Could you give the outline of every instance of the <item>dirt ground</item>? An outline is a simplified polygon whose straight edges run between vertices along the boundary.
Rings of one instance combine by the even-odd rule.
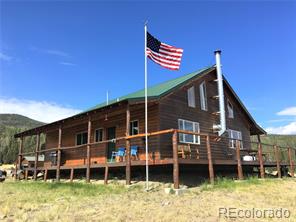
[[[127,187],[120,183],[124,181],[112,181],[108,186],[102,185],[100,180],[89,184],[78,182],[72,184],[64,182],[65,183],[18,181],[16,182],[10,179],[0,184],[0,220],[7,221],[238,221],[296,221],[296,179],[270,179],[262,180],[254,179],[241,182],[229,180],[218,181],[216,185],[212,186],[205,184],[198,187],[189,188],[183,195],[167,194],[163,191],[165,187],[170,187],[170,184],[156,183],[151,184],[152,189],[148,192],[144,191],[144,182],[139,182]],[[245,212],[253,209],[261,211],[268,210],[287,210],[290,214],[288,219],[282,215],[282,220],[276,217],[272,218],[270,213],[263,218],[254,217],[248,218],[238,218],[239,214],[235,219],[225,218],[233,215],[225,215],[225,208],[237,208],[232,210],[237,212],[237,209],[241,209]]]

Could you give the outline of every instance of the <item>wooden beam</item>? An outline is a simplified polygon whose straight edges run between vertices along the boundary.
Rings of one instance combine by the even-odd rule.
[[[22,161],[23,145],[23,137],[20,138],[19,147],[18,162],[16,165],[15,172],[15,180],[19,179],[18,178],[17,172],[18,170],[18,166],[20,170],[22,168],[21,163],[22,165]]]
[[[104,182],[105,185],[109,184],[108,183],[108,167],[106,164],[105,169]]]
[[[58,143],[57,158],[57,162],[56,177],[56,181],[59,182],[60,180],[60,175],[61,159],[61,153],[62,137],[62,127],[60,124],[58,132]]]
[[[71,168],[70,175],[70,182],[73,182],[74,174],[74,168]]]
[[[209,173],[210,183],[213,184],[214,184],[214,172],[212,160],[211,150],[210,141],[210,137],[208,136],[206,136],[206,141],[207,151],[208,163]]]
[[[278,173],[278,178],[281,178],[281,171],[280,164],[279,151],[279,147],[275,145],[274,144],[274,149],[276,160],[277,169]]]
[[[288,149],[289,162],[290,164],[291,177],[295,178],[294,177],[294,171],[295,171],[294,167],[294,163],[292,153],[292,149],[290,146]]]
[[[260,176],[261,178],[265,178],[265,172],[263,159],[263,155],[262,155],[263,153],[261,141],[260,135],[257,135],[258,143],[258,155],[260,167]]]
[[[26,169],[25,172],[25,180],[28,180],[28,169]]]
[[[173,175],[174,189],[179,189],[179,170],[178,153],[178,145],[177,136],[178,134],[176,130],[174,130],[172,137],[173,154]]]
[[[44,182],[48,181],[47,180],[48,174],[48,169],[45,169],[44,176]]]
[[[236,150],[237,164],[238,174],[238,178],[239,180],[243,180],[244,179],[243,176],[243,172],[241,163],[240,148],[240,141],[238,140],[236,140]]]
[[[38,153],[40,146],[40,133],[38,133],[36,137],[36,142],[35,155],[34,170],[34,180],[37,180],[37,171],[38,163],[39,153]]]
[[[129,185],[131,184],[131,164],[130,147],[130,140],[128,139],[126,139],[126,184]],[[127,105],[126,116],[126,136],[128,137],[130,134],[130,109],[129,105]]]
[[[88,130],[87,147],[87,161],[86,178],[86,182],[89,183],[90,181],[90,173],[91,157],[90,145],[91,143],[91,131],[92,125],[91,118],[89,115],[88,124]]]

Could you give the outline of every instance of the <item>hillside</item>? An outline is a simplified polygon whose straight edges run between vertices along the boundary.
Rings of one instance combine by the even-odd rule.
[[[29,118],[21,115],[15,114],[0,114],[0,128],[4,126],[9,127],[24,128],[29,129],[27,128],[32,128],[40,126],[46,124]]]
[[[271,144],[275,144],[281,146],[289,146],[296,147],[296,135],[279,135],[269,134],[271,135],[261,136],[261,139],[262,143]],[[253,141],[257,141],[257,138],[255,137],[252,138]]]
[[[25,130],[43,125],[44,123],[37,121],[21,115],[13,114],[0,114],[0,163],[12,163],[15,161],[18,151],[18,143],[14,136],[15,134]],[[34,150],[36,138],[34,137],[28,137],[24,142],[24,148],[27,153]],[[41,138],[41,144],[45,142],[45,138],[43,135]]]

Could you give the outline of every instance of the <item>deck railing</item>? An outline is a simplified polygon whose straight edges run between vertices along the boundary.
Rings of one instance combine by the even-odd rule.
[[[259,166],[261,179],[265,177],[265,164],[274,162],[278,172],[278,176],[281,177],[281,164],[286,163],[290,168],[291,176],[294,176],[294,164],[296,160],[296,147],[286,147],[262,143],[261,141],[255,142],[240,140],[235,140],[236,147],[223,150],[222,152],[229,152],[230,157],[236,161],[238,174],[238,179],[243,179],[243,173],[242,166],[245,162],[241,160],[242,155],[253,153],[256,158],[253,162]],[[59,130],[59,142],[58,147],[40,150],[39,137],[37,135],[37,143],[35,152],[29,152],[25,153],[21,152],[23,143],[20,143],[20,149],[17,167],[21,167],[21,160],[24,155],[35,155],[35,165],[33,170],[35,180],[37,177],[37,173],[38,169],[37,165],[38,161],[38,156],[47,152],[57,152],[56,178],[59,182],[60,176],[62,150],[85,149],[86,151],[86,164],[85,168],[87,169],[86,178],[88,183],[90,179],[90,169],[92,165],[91,160],[91,149],[101,144],[106,144],[112,142],[125,142],[126,153],[124,166],[126,167],[126,183],[130,185],[131,163],[130,148],[134,140],[145,137],[145,134],[141,134],[119,137],[111,140],[107,140],[96,142],[90,142],[90,138],[88,138],[89,143],[81,145],[62,147],[61,144],[61,133]],[[205,133],[200,133],[176,129],[169,129],[148,133],[148,138],[165,135],[171,136],[171,151],[163,154],[168,161],[163,161],[163,163],[168,163],[173,164],[174,187],[179,188],[179,164],[180,160],[178,152],[178,134],[186,134],[198,136],[200,137],[200,146],[206,146],[206,152],[199,154],[207,165],[209,169],[209,177],[212,184],[214,181],[214,173],[213,162],[217,160],[213,158],[212,152],[218,150],[214,150],[210,147],[216,144],[223,143],[228,145],[229,137],[220,137],[215,134]],[[108,175],[108,168],[114,163],[108,163],[107,161],[99,166],[105,167],[105,183],[107,183]],[[70,176],[72,182],[73,178],[74,170],[72,167]],[[44,178],[46,181],[48,168],[44,168],[45,172]],[[144,148],[139,150],[144,152]],[[149,163],[154,161],[149,159]],[[150,157],[154,155],[149,154]]]

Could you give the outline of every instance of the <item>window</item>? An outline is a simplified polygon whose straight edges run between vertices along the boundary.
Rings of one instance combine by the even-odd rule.
[[[198,122],[194,122],[186,120],[179,119],[178,121],[179,129],[184,130],[195,132],[199,133],[200,131],[199,124]],[[187,134],[180,133],[179,136],[179,141],[183,143],[187,143],[200,144],[200,136],[195,135]]]
[[[228,118],[234,118],[234,114],[233,107],[229,100],[227,100],[227,106],[228,114]]]
[[[202,82],[199,87],[200,93],[200,98],[201,110],[207,111],[208,110],[207,101],[206,89],[206,85],[205,82]]]
[[[98,142],[103,141],[103,128],[98,128],[100,129],[96,129],[95,132],[95,142]]]
[[[131,121],[130,124],[130,135],[135,135],[139,134],[139,125],[137,120],[133,121]]]
[[[88,134],[87,132],[84,132],[76,134],[76,145],[80,145],[87,144],[87,140]]]
[[[191,87],[187,90],[188,106],[194,108],[196,107],[195,100],[195,89],[193,85],[192,87]]]
[[[229,147],[232,148],[236,148],[237,142],[236,144],[237,140],[240,140],[240,147],[242,150],[243,146],[243,142],[241,141],[242,139],[242,135],[240,131],[239,131],[228,129],[227,132],[228,130],[229,142]]]

